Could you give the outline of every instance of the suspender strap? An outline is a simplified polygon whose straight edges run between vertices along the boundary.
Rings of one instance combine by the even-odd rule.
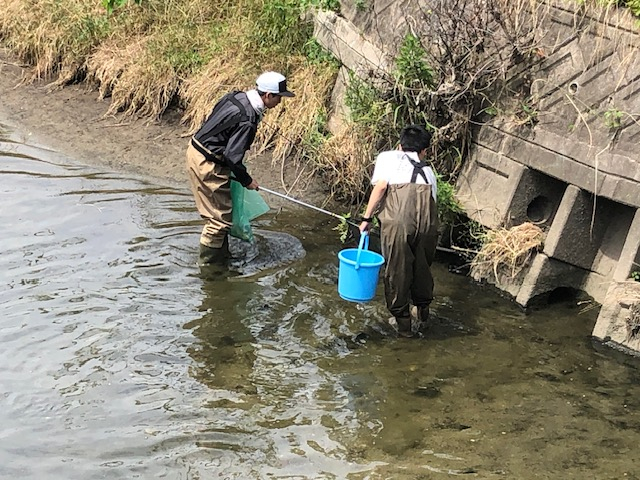
[[[421,162],[417,162],[412,159],[407,155],[405,153],[404,157],[412,164],[414,168],[411,179],[411,183],[416,183],[417,177],[419,174],[423,178],[426,184],[430,184],[423,169],[427,165]]]
[[[247,111],[245,107],[235,96],[238,92],[231,92],[223,98],[225,101],[220,101],[213,110],[212,115],[218,112],[217,111],[223,107],[225,102],[229,101],[235,105],[239,110],[239,115],[233,115],[225,121],[217,125],[212,131],[208,133],[208,137],[216,136],[221,132],[232,126],[238,125],[240,123],[249,119]]]
[[[239,110],[241,115],[239,121],[238,119],[238,123],[242,122],[243,121],[247,121],[249,118],[247,111],[245,107],[235,96],[236,95],[232,95],[229,99]]]
[[[232,102],[239,110],[239,114],[233,115],[223,122],[217,125],[214,129],[207,133],[208,138],[214,137],[229,128],[249,119],[249,116],[245,107],[235,96],[238,92],[230,92],[215,106],[212,112],[212,116],[219,112],[224,106],[225,102]],[[214,154],[193,136],[191,140],[191,143],[194,148],[205,157],[207,161],[211,161],[218,164],[224,164],[222,156]]]

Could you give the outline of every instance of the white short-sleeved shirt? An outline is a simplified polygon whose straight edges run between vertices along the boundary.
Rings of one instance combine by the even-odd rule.
[[[381,180],[387,181],[389,185],[411,183],[411,179],[414,171],[414,165],[405,157],[407,156],[416,162],[420,161],[417,152],[404,152],[400,150],[394,150],[382,152],[377,156],[371,183],[374,185]],[[437,179],[431,167],[425,166],[423,170],[430,185],[433,198],[437,201]],[[419,174],[416,179],[415,183],[420,184],[425,184],[424,178]]]

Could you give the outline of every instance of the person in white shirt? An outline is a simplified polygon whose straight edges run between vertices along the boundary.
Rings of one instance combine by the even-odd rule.
[[[372,181],[373,189],[370,195],[360,228],[360,232],[368,232],[375,213],[380,221],[382,254],[385,258],[384,277],[386,307],[395,318],[399,335],[410,337],[414,335],[411,319],[412,312],[418,322],[426,323],[429,316],[429,306],[433,299],[434,282],[430,267],[434,259],[438,237],[437,180],[433,169],[423,162],[431,143],[431,135],[423,126],[411,125],[402,129],[399,149],[380,153],[376,160]]]

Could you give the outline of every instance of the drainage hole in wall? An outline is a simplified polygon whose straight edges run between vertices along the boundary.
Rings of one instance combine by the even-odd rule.
[[[530,202],[527,208],[527,216],[529,220],[534,223],[543,223],[548,221],[551,215],[551,204],[548,198],[544,196],[537,196]]]
[[[568,287],[557,287],[552,291],[548,294],[547,301],[548,304],[555,304],[569,302],[573,302],[577,299],[578,295],[578,290]]]

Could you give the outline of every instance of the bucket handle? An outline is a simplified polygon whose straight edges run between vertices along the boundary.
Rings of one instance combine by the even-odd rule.
[[[360,238],[356,260],[355,265],[355,269],[358,270],[360,266],[360,255],[363,249],[368,251],[369,241],[369,237],[368,232],[363,232],[360,237]]]

